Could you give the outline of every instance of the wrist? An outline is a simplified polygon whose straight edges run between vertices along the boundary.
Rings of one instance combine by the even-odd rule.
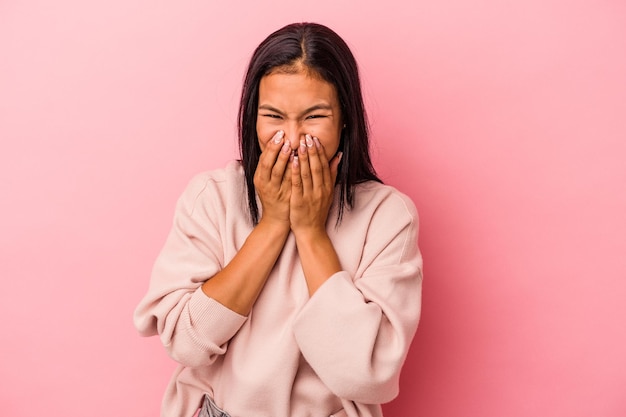
[[[302,233],[296,234],[296,244],[310,295],[316,292],[319,287],[330,277],[341,270],[341,264],[332,242],[325,230],[319,231],[309,230],[308,233]]]
[[[289,234],[290,230],[290,225],[289,220],[284,220],[270,217],[266,216],[262,216],[255,229],[263,230],[263,232],[270,235],[267,237],[273,238],[280,237],[284,235],[285,237]]]
[[[321,242],[331,241],[327,233],[325,228],[317,227],[300,227],[298,228],[292,228],[296,241],[299,245],[310,245],[317,244]]]

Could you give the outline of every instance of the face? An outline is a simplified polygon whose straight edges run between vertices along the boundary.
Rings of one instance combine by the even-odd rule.
[[[335,87],[320,78],[303,71],[288,73],[277,71],[264,76],[260,81],[258,114],[256,129],[262,151],[265,145],[276,132],[282,129],[285,133],[285,138],[290,140],[292,149],[297,149],[301,140],[307,134],[318,138],[324,147],[326,156],[330,160],[338,150],[342,127],[342,120],[340,107]]]

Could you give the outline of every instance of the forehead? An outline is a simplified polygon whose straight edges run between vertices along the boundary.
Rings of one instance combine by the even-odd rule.
[[[337,104],[337,96],[335,87],[330,83],[324,80],[319,76],[313,73],[306,71],[290,72],[274,71],[263,77],[260,82],[259,87],[259,105],[266,101],[296,104],[298,102],[324,101],[331,105]]]

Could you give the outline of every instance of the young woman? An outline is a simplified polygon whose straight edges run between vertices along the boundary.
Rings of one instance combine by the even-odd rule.
[[[406,196],[377,179],[369,157],[368,131],[356,62],[346,43],[332,30],[316,23],[291,24],[271,34],[254,51],[244,82],[239,114],[239,139],[242,159],[222,169],[200,174],[193,179],[178,201],[172,230],[155,264],[147,294],[135,311],[135,326],[144,337],[158,334],[169,355],[179,363],[163,398],[162,417],[181,417],[201,416],[264,417],[382,416],[380,404],[390,401],[398,394],[399,374],[418,323],[421,301],[422,260],[417,244],[418,223],[415,207]]]

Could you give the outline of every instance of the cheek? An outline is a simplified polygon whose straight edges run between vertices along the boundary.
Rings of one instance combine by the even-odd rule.
[[[335,155],[338,150],[340,142],[341,134],[341,130],[337,131],[336,129],[320,129],[311,133],[312,135],[318,137],[321,143],[324,147],[326,155],[329,160]]]
[[[260,147],[263,152],[266,144],[276,132],[277,129],[267,125],[267,123],[257,122],[256,129],[257,135],[259,142]]]

